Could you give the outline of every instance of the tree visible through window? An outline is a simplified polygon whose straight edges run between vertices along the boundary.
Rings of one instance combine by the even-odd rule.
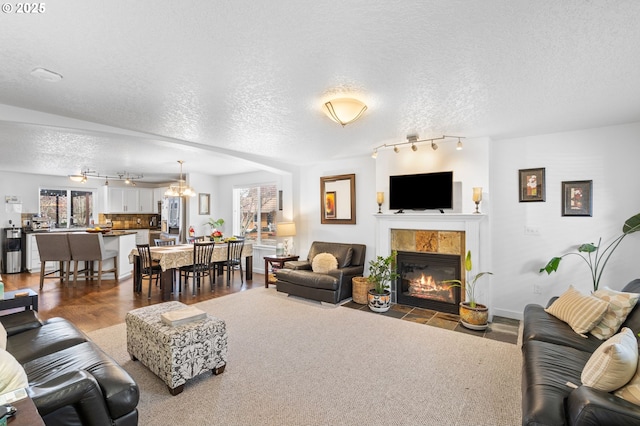
[[[40,215],[48,218],[55,223],[57,227],[65,228],[71,226],[89,226],[93,217],[93,193],[90,191],[80,191],[61,189],[40,189]]]
[[[277,190],[275,185],[263,185],[240,188],[236,188],[234,191],[238,208],[237,213],[238,232],[246,238],[256,244],[276,246],[276,230]]]

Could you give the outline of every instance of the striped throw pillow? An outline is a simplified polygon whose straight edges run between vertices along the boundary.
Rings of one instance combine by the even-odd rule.
[[[638,363],[638,342],[632,330],[625,327],[622,331],[609,339],[597,348],[593,353],[583,369],[581,376],[581,380],[584,385],[607,392],[614,391],[627,384],[633,377],[637,369]]]
[[[615,395],[637,405],[640,405],[640,363],[639,361],[635,374],[631,380],[625,385],[614,392]]]
[[[599,323],[606,312],[609,303],[596,297],[588,295],[583,295],[571,286],[566,291],[547,308],[544,311],[567,323],[574,331],[583,337],[587,337],[584,333],[588,332],[592,329]]]
[[[638,301],[640,294],[622,292],[613,290],[607,287],[603,287],[592,294],[610,304],[602,319],[589,333],[601,340],[606,340],[618,332],[618,330]]]

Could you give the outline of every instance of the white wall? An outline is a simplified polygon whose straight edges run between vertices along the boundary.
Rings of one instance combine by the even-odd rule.
[[[373,215],[377,212],[376,193],[375,161],[370,156],[331,161],[305,166],[299,180],[299,197],[297,205],[295,219],[297,228],[296,247],[296,253],[305,259],[313,241],[324,241],[365,244],[367,248],[366,259],[367,263],[373,256],[375,252],[375,223]],[[356,190],[356,225],[345,225],[321,224],[321,212],[320,177],[332,176],[344,174],[355,174]]]
[[[562,261],[558,272],[549,276],[537,272],[551,257],[563,254],[582,243],[597,243],[600,236],[606,241],[620,235],[623,222],[640,211],[640,192],[636,186],[634,175],[640,155],[640,123],[630,125],[495,141],[491,143],[492,260],[492,289],[494,314],[521,319],[524,307],[529,303],[546,304],[551,296],[560,294],[571,284],[583,292],[592,291],[592,284],[587,265],[575,256],[570,256]],[[600,284],[619,289],[631,280],[640,276],[638,257],[640,250],[640,233],[627,237],[617,249],[606,268]],[[593,217],[561,217],[561,181],[593,180]],[[518,170],[538,167],[546,168],[546,201],[519,203],[518,198]],[[525,226],[539,229],[539,236],[524,235]],[[539,286],[541,294],[534,294],[534,286]]]
[[[207,224],[209,218],[219,219],[224,201],[219,199],[218,178],[214,176],[195,173],[190,173],[188,176],[188,185],[195,190],[197,194],[206,193],[210,195],[210,215],[199,215],[199,196],[191,197],[187,197],[187,219],[186,223],[187,229],[184,235],[188,235],[188,227],[193,225],[196,236],[211,234],[210,228]]]

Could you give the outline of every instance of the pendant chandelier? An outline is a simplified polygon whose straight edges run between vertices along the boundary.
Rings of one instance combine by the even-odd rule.
[[[167,190],[164,195],[168,197],[178,197],[187,196],[192,197],[196,195],[196,193],[193,188],[192,188],[186,184],[186,181],[183,176],[182,166],[184,162],[183,160],[177,160],[180,165],[180,176],[177,182],[171,184]]]

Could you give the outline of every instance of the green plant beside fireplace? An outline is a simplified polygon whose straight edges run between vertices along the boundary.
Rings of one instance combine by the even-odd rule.
[[[467,282],[465,286],[466,297],[466,301],[469,305],[470,308],[476,308],[477,302],[475,296],[475,290],[476,284],[478,279],[485,275],[493,275],[493,272],[481,272],[476,274],[471,280],[469,276],[473,266],[471,256],[471,251],[469,250],[465,258],[464,266],[466,271],[467,277]],[[446,280],[442,283],[452,283],[452,287],[458,287],[462,288],[462,280]]]
[[[394,249],[389,256],[385,257],[381,256],[377,256],[377,258],[369,262],[369,274],[368,279],[374,286],[374,290],[376,294],[385,294],[385,291],[389,289],[391,281],[397,279],[399,275],[396,271],[396,257],[397,253]]]

